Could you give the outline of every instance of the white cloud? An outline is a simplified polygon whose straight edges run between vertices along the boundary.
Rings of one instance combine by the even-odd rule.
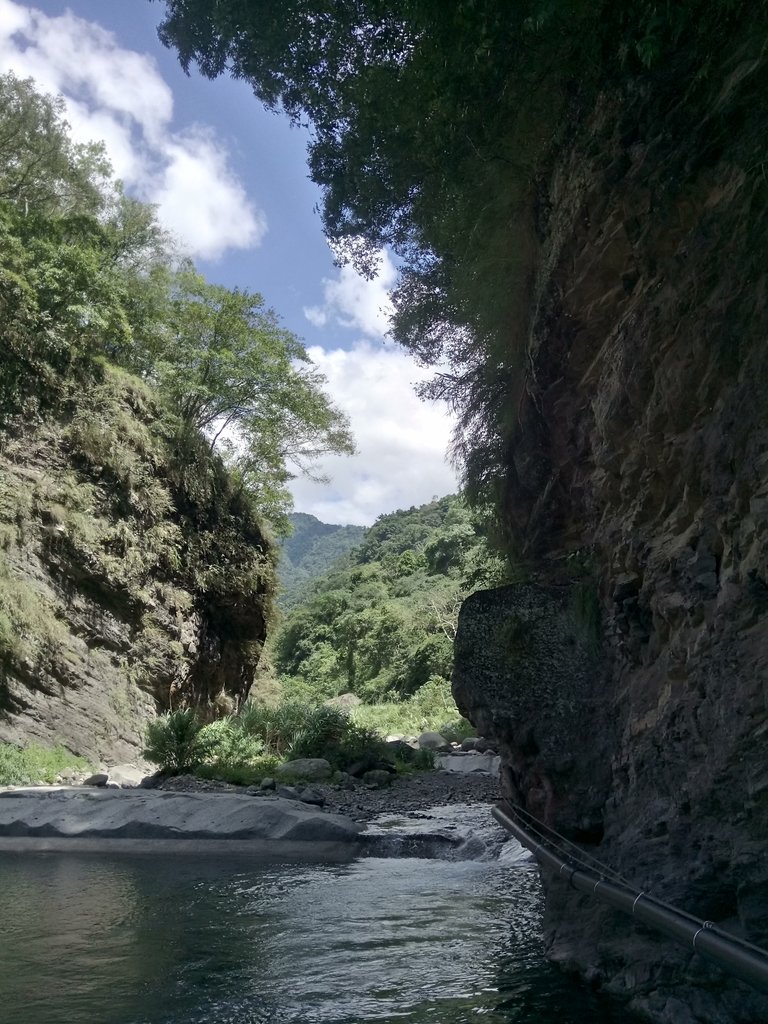
[[[316,326],[321,327],[332,321],[343,326],[356,329],[373,338],[383,338],[388,332],[392,306],[389,293],[396,280],[397,272],[388,254],[381,252],[378,275],[372,281],[362,277],[349,265],[342,266],[336,279],[323,279],[324,301],[322,306],[304,307],[304,316]]]
[[[227,247],[246,248],[262,237],[266,230],[266,222],[263,216],[249,208],[248,197],[243,187],[230,170],[213,134],[208,130],[194,129],[184,135],[178,135],[166,147],[167,163],[159,184],[151,195],[162,211],[165,223],[174,233],[187,239],[197,253],[204,257],[217,258]]]
[[[316,327],[320,328],[326,325],[328,321],[328,315],[322,307],[304,307],[303,312],[307,320]]]
[[[383,511],[420,504],[457,489],[456,477],[444,458],[453,424],[443,404],[420,401],[412,386],[429,375],[401,350],[362,340],[349,351],[339,349],[328,351],[312,346],[308,354],[328,379],[327,390],[337,405],[349,416],[359,453],[356,457],[327,457],[317,469],[331,477],[331,484],[317,484],[306,478],[298,478],[290,484],[297,510],[312,513],[325,522],[369,524]]]
[[[0,0],[0,70],[35,79],[41,90],[65,96],[68,117],[74,137],[80,141],[103,140],[116,173],[134,195],[158,205],[160,220],[174,233],[190,255],[215,258],[229,248],[246,248],[258,245],[266,229],[264,215],[253,206],[228,163],[227,156],[210,129],[193,125],[180,132],[172,129],[173,96],[151,56],[120,47],[112,33],[69,12],[53,18],[32,7],[24,7],[13,0]]]

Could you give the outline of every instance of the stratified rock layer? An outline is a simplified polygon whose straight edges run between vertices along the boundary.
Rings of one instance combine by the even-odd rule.
[[[666,93],[638,83],[621,96],[606,96],[564,149],[537,202],[539,236],[525,387],[508,450],[507,515],[539,587],[475,595],[464,607],[457,639],[456,694],[460,704],[484,733],[501,744],[516,799],[596,854],[638,886],[768,946],[768,709],[768,179],[764,173],[768,127],[766,57],[747,43],[694,83],[667,83]],[[768,1019],[748,990],[548,879],[547,936],[551,954],[628,998],[656,1021],[726,1022]],[[599,655],[585,650],[565,613],[591,593],[598,607]]]

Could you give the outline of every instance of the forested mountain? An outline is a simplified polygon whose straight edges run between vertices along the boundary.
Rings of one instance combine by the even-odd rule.
[[[367,530],[362,526],[326,524],[308,513],[290,513],[288,518],[292,531],[282,542],[278,567],[281,590],[279,600],[282,607],[290,608],[299,600],[302,589],[309,581],[325,573],[331,565],[361,543]]]
[[[305,587],[299,604],[285,618],[274,643],[274,659],[287,691],[326,698],[349,690],[368,700],[411,695],[432,677],[450,678],[453,642],[459,605],[466,594],[479,587],[492,585],[510,577],[506,564],[490,550],[483,522],[457,496],[448,496],[422,506],[381,516],[342,563]]]

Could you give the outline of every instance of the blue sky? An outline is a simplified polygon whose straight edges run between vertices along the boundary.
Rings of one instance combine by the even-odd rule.
[[[33,77],[44,91],[64,94],[73,132],[79,139],[102,138],[118,175],[132,194],[157,204],[159,215],[210,281],[259,291],[291,330],[303,338],[314,361],[327,378],[330,395],[350,417],[360,453],[352,458],[329,458],[318,470],[332,478],[327,486],[299,477],[292,486],[297,510],[311,512],[328,522],[370,523],[379,514],[455,490],[455,478],[444,457],[451,425],[445,409],[418,401],[411,386],[426,374],[387,338],[387,298],[396,273],[386,253],[375,282],[364,281],[349,268],[335,268],[315,209],[320,197],[305,168],[306,133],[279,115],[264,110],[244,83],[223,77],[211,83],[192,70],[189,78],[180,70],[175,54],[161,46],[155,32],[165,10],[161,0],[38,0],[34,3],[0,0],[0,70]]]

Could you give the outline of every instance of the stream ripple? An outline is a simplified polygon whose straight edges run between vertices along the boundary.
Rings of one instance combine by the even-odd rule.
[[[453,836],[452,848],[467,851],[467,833],[476,841],[473,858],[440,859],[370,855],[344,865],[256,865],[240,860],[62,855],[3,855],[0,859],[4,917],[0,938],[0,1020],[15,1024],[331,1024],[409,1022],[413,1024],[513,1024],[617,1024],[625,1018],[543,959],[540,935],[541,892],[537,873],[504,838],[484,808],[451,807],[404,819],[383,815],[372,831],[417,843],[419,831]]]

